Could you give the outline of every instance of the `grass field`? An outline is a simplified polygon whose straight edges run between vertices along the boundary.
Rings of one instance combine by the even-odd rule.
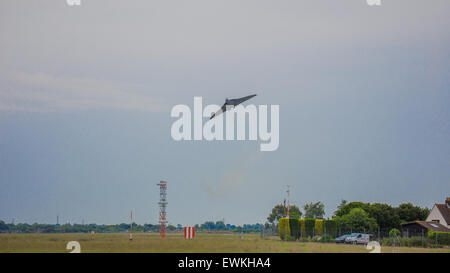
[[[218,252],[230,253],[235,252],[270,253],[325,253],[329,252],[352,253],[368,253],[364,246],[345,245],[330,243],[323,243],[283,242],[278,237],[262,238],[257,235],[244,235],[242,239],[237,235],[211,234],[196,234],[195,240],[187,240],[181,235],[169,235],[164,239],[160,239],[157,234],[133,234],[133,241],[129,240],[129,234],[0,234],[0,252],[58,252],[67,253],[66,244],[70,241],[78,241],[81,246],[81,252],[130,252],[134,253],[141,252],[201,252],[205,253]],[[450,253],[450,248],[419,248],[397,247],[382,247],[380,252],[385,253],[420,252],[443,252]]]

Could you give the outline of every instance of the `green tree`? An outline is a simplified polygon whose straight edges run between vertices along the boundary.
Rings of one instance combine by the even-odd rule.
[[[206,230],[214,230],[215,228],[215,223],[212,221],[206,221],[205,223],[201,224],[201,229]]]
[[[389,231],[389,236],[390,238],[394,238],[399,237],[401,233],[400,232],[398,229],[394,228]]]
[[[396,208],[395,209],[399,217],[401,222],[422,221],[424,221],[427,217],[429,213],[430,212],[428,208],[422,208],[414,205],[410,203],[402,203]]]
[[[379,203],[375,203],[373,204],[369,204],[366,211],[369,215],[369,217],[371,217],[375,219],[380,229],[385,230],[389,230],[393,228],[400,228],[400,218],[393,207],[387,204]]]
[[[225,225],[223,221],[217,221],[215,225],[215,229],[218,230],[223,230],[225,229]]]
[[[320,202],[305,204],[303,208],[304,208],[305,214],[305,218],[320,219],[322,219],[325,213],[324,209],[324,205],[323,203],[319,201]]]
[[[338,209],[335,213],[335,216],[341,216],[345,215],[349,213],[351,209],[356,208],[360,208],[366,211],[367,211],[370,204],[365,203],[361,202],[349,202],[351,203],[347,203],[341,207],[338,207]]]
[[[279,219],[287,216],[287,207],[285,203],[283,204],[279,204],[275,206],[270,214],[267,218],[270,224],[271,223],[278,223]],[[302,213],[298,207],[294,205],[291,205],[289,209],[290,214],[290,218],[300,218],[302,215]]]
[[[338,205],[337,209],[340,210],[347,204],[347,200],[342,199],[340,204]]]
[[[356,208],[360,208],[367,212],[370,218],[374,218],[376,220],[377,224],[380,229],[387,230],[394,228],[399,228],[401,222],[400,218],[398,214],[398,210],[387,204],[379,203],[369,204],[371,203],[355,202],[351,202],[339,207],[337,211],[335,212],[335,216],[343,216],[349,213],[352,209]]]
[[[0,221],[0,232],[4,232],[9,230],[9,228],[7,224],[5,224],[5,222],[1,220]]]
[[[342,216],[337,216],[334,218],[339,226],[347,229],[351,229],[354,231],[366,231],[375,230],[378,226],[376,221],[373,217],[372,219],[367,212],[360,208],[352,208],[349,213]]]
[[[168,225],[167,228],[167,230],[171,231],[175,231],[176,230],[176,226],[172,225]]]
[[[301,211],[299,216],[299,214],[298,214],[296,210],[291,211],[290,209],[290,218],[294,219],[298,219],[297,220],[301,218]]]

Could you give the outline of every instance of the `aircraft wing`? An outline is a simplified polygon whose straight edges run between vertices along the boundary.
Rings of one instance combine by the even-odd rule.
[[[210,118],[211,119],[227,111],[227,106],[231,107],[232,106],[234,107],[242,103],[243,102],[248,100],[257,95],[255,94],[236,99],[233,99],[226,102],[217,112],[213,114]]]
[[[236,99],[233,99],[233,105],[236,106],[242,103],[243,102],[248,100],[256,96],[256,94],[251,95],[240,98]]]
[[[211,119],[215,117],[216,116],[220,115],[220,114],[225,112],[226,110],[226,104],[224,104],[216,113],[212,114],[213,115],[209,118]]]

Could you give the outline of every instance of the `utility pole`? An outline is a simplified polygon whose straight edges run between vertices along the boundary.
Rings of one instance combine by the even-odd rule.
[[[290,195],[290,185],[287,185],[288,190],[287,191],[288,200],[286,201],[288,201],[287,212],[287,218],[290,218],[290,210],[289,212],[290,208],[290,199],[289,201]]]
[[[132,226],[133,220],[132,220],[133,218],[133,214],[131,209],[130,214],[130,236],[129,240],[132,240]]]

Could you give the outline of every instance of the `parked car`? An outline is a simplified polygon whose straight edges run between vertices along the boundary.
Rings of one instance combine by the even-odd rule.
[[[351,235],[349,234],[345,234],[340,236],[336,238],[335,239],[335,243],[345,243],[345,239],[349,236]]]
[[[355,243],[356,239],[361,233],[352,233],[346,237],[344,242],[350,244]]]

